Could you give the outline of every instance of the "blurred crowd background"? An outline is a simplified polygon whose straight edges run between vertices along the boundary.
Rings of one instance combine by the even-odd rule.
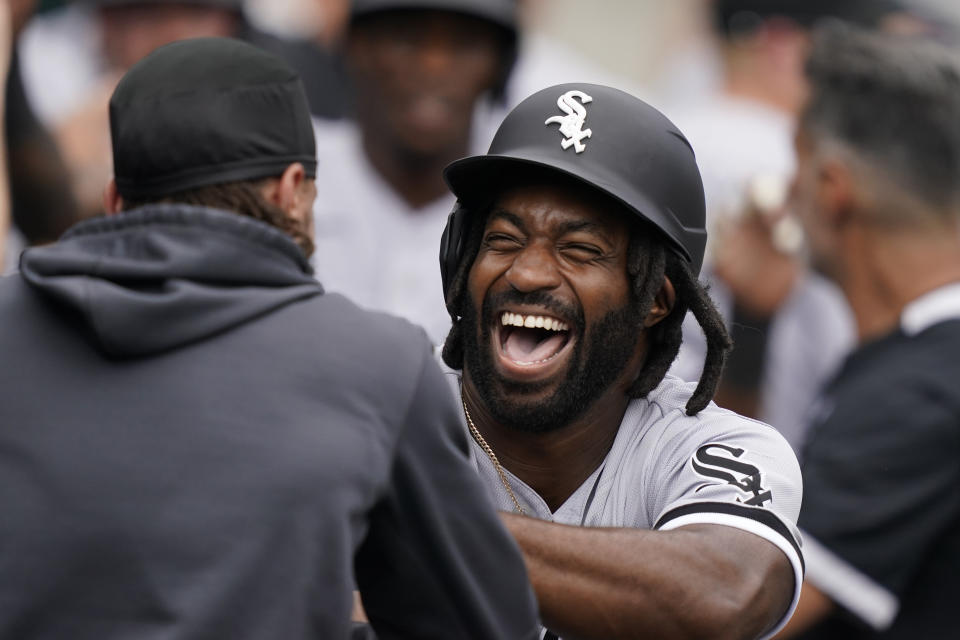
[[[510,108],[540,88],[569,81],[613,85],[652,103],[674,121],[692,143],[703,176],[710,236],[702,274],[735,342],[716,399],[720,405],[770,423],[786,437],[802,460],[808,427],[816,418],[821,391],[857,343],[857,328],[844,295],[810,261],[802,227],[788,207],[796,163],[794,133],[808,90],[804,68],[815,28],[827,21],[845,21],[863,29],[929,38],[954,48],[960,47],[960,1],[946,0],[519,0],[519,19],[513,23],[514,0],[449,0],[448,7],[472,3],[471,15],[381,13],[377,2],[334,0],[1,0],[0,49],[6,88],[3,103],[5,162],[0,159],[0,227],[0,272],[13,272],[22,248],[54,242],[72,223],[102,214],[102,192],[112,172],[108,109],[109,97],[123,73],[156,47],[183,38],[217,35],[241,38],[281,56],[301,74],[315,121],[318,160],[314,268],[325,289],[345,293],[363,306],[395,313],[423,326],[435,344],[441,344],[451,324],[441,292],[437,255],[441,232],[454,201],[441,179],[442,167],[459,157],[484,152],[496,127]],[[698,378],[706,344],[698,326],[690,321],[673,373],[689,381]]]
[[[721,404],[772,423],[801,451],[806,416],[820,386],[853,345],[854,333],[847,308],[836,288],[805,265],[802,233],[783,205],[794,167],[793,121],[804,100],[803,65],[811,30],[818,21],[841,19],[872,29],[923,34],[949,44],[957,43],[960,4],[949,0],[604,0],[592,4],[573,0],[521,0],[514,61],[507,76],[473,104],[470,145],[411,146],[400,132],[390,141],[390,92],[370,89],[385,78],[364,72],[357,53],[347,47],[351,31],[350,0],[6,0],[10,9],[5,125],[10,184],[10,214],[0,214],[0,254],[5,271],[13,270],[22,247],[53,241],[76,220],[101,214],[101,192],[111,174],[107,100],[122,73],[157,46],[189,36],[231,36],[245,39],[284,57],[302,76],[316,121],[319,157],[316,264],[319,279],[331,290],[342,290],[364,305],[395,312],[423,325],[437,344],[449,328],[436,276],[436,244],[452,200],[439,181],[439,168],[459,155],[483,150],[505,111],[539,88],[567,81],[599,82],[628,90],[665,111],[691,139],[703,174],[711,235],[703,276],[730,325],[737,345],[717,399]],[[694,380],[703,350],[702,334],[692,324],[674,372]],[[409,167],[390,166],[390,159],[424,159],[425,180]],[[395,208],[404,224],[393,229],[371,212]],[[349,128],[356,119],[364,147]],[[374,222],[358,227],[365,215]]]
[[[177,2],[138,0],[6,0],[11,5],[15,54],[7,88],[9,145],[23,152],[12,165],[14,193],[14,224],[4,253],[6,269],[13,268],[20,245],[53,240],[74,218],[98,214],[101,190],[110,172],[106,104],[112,88],[123,71],[155,47],[172,40],[202,35],[230,35],[245,38],[284,55],[302,73],[317,118],[339,118],[349,114],[339,53],[349,18],[349,0],[193,0]],[[607,0],[589,4],[574,0],[522,0],[521,55],[512,76],[507,108],[538,88],[563,81],[584,79],[616,85],[639,95],[671,115],[711,98],[723,84],[723,49],[712,13],[713,0]],[[822,4],[881,5],[892,14],[889,24],[911,29],[910,20],[921,21],[943,38],[953,38],[960,16],[960,5],[949,0],[851,0]],[[767,44],[773,64],[791,65],[783,41]],[[751,149],[723,149],[731,162]]]

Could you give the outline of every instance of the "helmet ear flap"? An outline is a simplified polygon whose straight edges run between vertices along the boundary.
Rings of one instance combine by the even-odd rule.
[[[445,303],[451,305],[450,294],[453,279],[463,255],[465,240],[465,234],[469,211],[458,200],[449,215],[441,237],[439,258],[442,284]]]

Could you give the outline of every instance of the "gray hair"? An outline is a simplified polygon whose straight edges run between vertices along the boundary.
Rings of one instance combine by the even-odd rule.
[[[960,59],[956,52],[942,45],[919,38],[871,33],[846,26],[830,25],[816,32],[806,71],[811,84],[811,97],[801,117],[801,128],[815,137],[815,142],[841,146],[872,174],[886,179],[872,181],[871,187],[898,191],[932,210],[955,216],[960,205]]]

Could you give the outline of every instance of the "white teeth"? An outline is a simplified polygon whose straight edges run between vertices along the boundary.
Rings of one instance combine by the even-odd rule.
[[[568,325],[556,319],[543,316],[526,316],[509,312],[504,312],[501,317],[501,324],[505,326],[512,326],[530,328],[541,328],[552,331],[568,331]]]

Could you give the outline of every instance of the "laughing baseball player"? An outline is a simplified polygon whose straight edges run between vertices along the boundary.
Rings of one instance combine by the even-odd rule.
[[[454,326],[443,347],[443,360],[453,369],[478,470],[523,551],[540,606],[544,638],[770,638],[795,608],[804,569],[796,521],[803,491],[795,454],[774,428],[717,407],[711,400],[730,343],[721,320],[697,278],[706,240],[702,183],[692,149],[682,134],[662,113],[626,93],[602,85],[570,84],[544,89],[522,102],[502,122],[487,154],[463,159],[448,166],[444,174],[458,200],[443,237],[440,256],[445,297]],[[681,343],[680,324],[689,309],[704,329],[709,346],[702,379],[693,385],[666,373]]]

